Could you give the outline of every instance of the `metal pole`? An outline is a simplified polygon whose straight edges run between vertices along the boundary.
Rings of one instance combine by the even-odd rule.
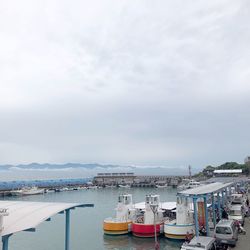
[[[221,191],[222,197],[222,206],[224,209],[225,203],[224,190]]]
[[[65,228],[65,250],[70,250],[69,244],[70,242],[70,209],[67,209],[66,212],[66,219],[65,223],[66,221]]]
[[[10,235],[4,235],[6,236],[2,236],[2,250],[8,250],[8,243]]]
[[[205,218],[206,228],[205,226],[206,230],[206,235],[209,236],[209,229],[208,214],[207,202],[207,198],[205,195],[204,200],[205,214]]]
[[[198,220],[197,207],[196,200],[197,202],[197,197],[193,197],[194,212],[195,226],[195,230],[196,236],[199,236],[199,229]]]
[[[219,193],[217,193],[218,207],[219,219],[221,219],[221,210],[220,197]]]
[[[155,243],[155,249],[157,249],[157,237],[156,228],[155,215],[155,211],[154,214],[154,229]]]
[[[213,215],[213,219],[214,229],[216,225],[216,219],[215,206],[214,197],[214,193],[212,193],[212,207]]]

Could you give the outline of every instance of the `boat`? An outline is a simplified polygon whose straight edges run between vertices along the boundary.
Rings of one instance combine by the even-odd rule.
[[[17,196],[32,195],[42,194],[44,193],[44,189],[40,189],[36,187],[24,187],[24,188],[17,190],[13,190],[10,192],[12,196]]]
[[[122,188],[130,188],[131,186],[127,184],[128,185],[124,185],[120,184],[119,187]]]
[[[163,185],[158,185],[158,184],[154,186],[157,188],[165,188],[169,187],[167,184]]]
[[[138,237],[142,237],[146,238],[155,236],[155,230],[158,237],[162,232],[163,234],[164,225],[164,221],[169,220],[168,214],[166,213],[167,209],[164,209],[160,202],[160,196],[158,195],[146,195],[144,206],[143,207],[143,203],[139,203],[135,205],[136,211],[136,217],[132,224],[132,228],[131,230],[133,235]],[[176,207],[176,203],[174,205],[170,210],[174,209]],[[153,205],[154,206],[156,210],[154,215],[153,209]]]
[[[189,181],[181,185],[177,186],[177,190],[180,191],[187,190],[185,189],[190,189],[198,187],[202,185],[200,182],[193,180],[189,180]]]
[[[189,201],[187,197],[178,196],[177,198],[176,211],[176,219],[171,221],[165,222],[164,225],[164,233],[166,238],[172,239],[183,240],[185,239],[187,235],[191,237],[193,237],[195,230],[195,228],[193,216],[193,211],[191,207],[191,203],[189,203]]]
[[[104,234],[111,235],[122,235],[130,233],[131,229],[131,227],[132,219],[135,213],[135,210],[133,205],[132,196],[131,194],[123,194],[118,196],[118,203],[116,209],[116,217],[114,218],[106,218],[103,223],[103,226]]]

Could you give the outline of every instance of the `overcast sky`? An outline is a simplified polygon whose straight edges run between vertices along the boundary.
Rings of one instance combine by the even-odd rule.
[[[211,164],[219,164],[229,161],[243,162],[244,158],[250,153],[250,0],[211,0],[207,1],[193,0],[137,0],[132,1],[126,0],[32,1],[8,1],[0,0],[0,164],[12,164],[36,162],[64,163],[69,162],[88,163],[92,162],[128,165],[192,166],[201,167]]]

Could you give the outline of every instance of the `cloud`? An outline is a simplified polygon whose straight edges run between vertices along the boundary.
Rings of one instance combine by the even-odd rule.
[[[250,7],[247,0],[233,1],[161,1],[153,2],[140,0],[136,1],[99,1],[94,1],[16,1],[15,4],[2,1],[0,12],[0,111],[1,118],[0,129],[1,146],[0,156],[2,163],[27,163],[32,161],[49,162],[65,162],[69,161],[153,165],[174,165],[178,166],[192,164],[198,166],[232,160],[242,161],[248,152],[250,114],[248,113],[250,87],[249,83],[250,33],[248,26]]]

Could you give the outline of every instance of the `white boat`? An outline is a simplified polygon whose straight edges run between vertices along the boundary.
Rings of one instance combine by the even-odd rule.
[[[19,190],[13,190],[10,192],[12,196],[17,196],[32,195],[42,194],[44,193],[44,189],[40,189],[36,187],[25,187]]]
[[[128,185],[122,185],[122,184],[118,186],[121,188],[130,188],[130,185],[126,184]]]
[[[142,202],[135,204],[136,212],[136,216],[132,224],[132,233],[134,236],[146,238],[144,237],[154,237],[155,235],[155,229],[157,234],[158,235],[159,235],[164,232],[163,231],[164,227],[164,222],[169,220],[171,216],[172,213],[173,216],[173,211],[176,207],[176,202],[167,202],[161,203],[160,200],[160,196],[158,195],[146,195],[146,199],[145,202]],[[155,209],[155,216],[153,210],[151,209]]]
[[[132,218],[134,217],[135,211],[134,206],[132,200],[132,195],[130,194],[122,194],[124,195],[119,195],[118,199],[118,203],[116,209],[116,216],[113,218],[106,218],[103,223],[103,229],[105,234],[112,235],[120,235],[127,234],[130,232],[131,228]]]
[[[158,185],[158,184],[154,186],[157,188],[166,188],[171,186],[166,185],[168,184],[162,185]]]
[[[188,189],[190,189],[198,187],[202,185],[200,182],[193,180],[189,180],[188,182],[181,185],[177,186],[177,190],[180,191]]]
[[[195,231],[194,232],[195,228],[193,216],[193,212],[190,205],[189,201],[187,197],[177,197],[176,214],[176,219],[169,222],[165,222],[164,225],[164,229],[165,237],[172,239],[177,239],[184,240],[187,235],[193,236]]]

